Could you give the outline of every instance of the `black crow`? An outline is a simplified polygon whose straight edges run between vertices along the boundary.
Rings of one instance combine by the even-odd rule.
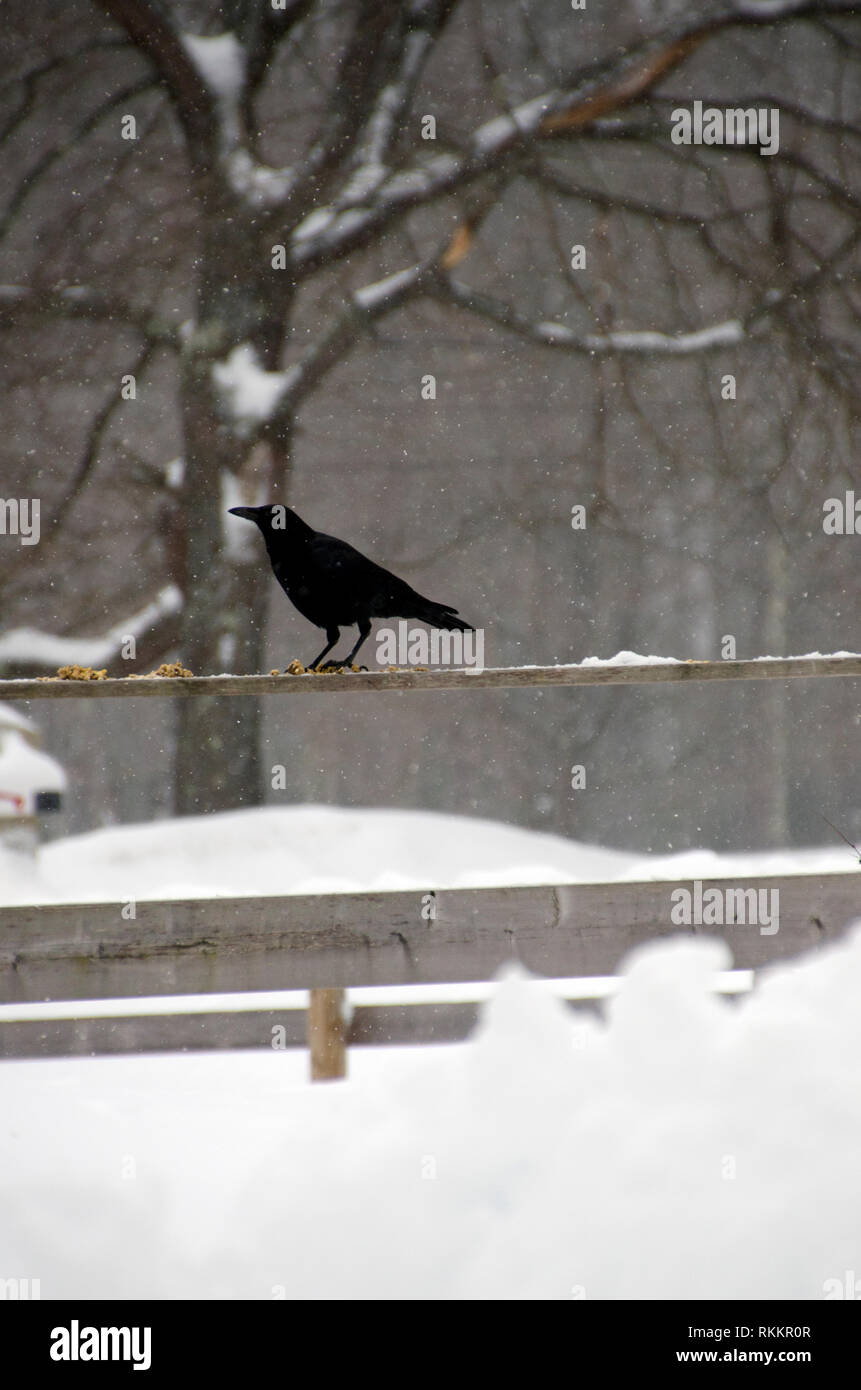
[[[457,609],[431,601],[342,540],[312,529],[293,511],[283,505],[229,508],[231,513],[254,522],[261,530],[276,579],[299,612],[326,632],[327,644],[307,669],[314,670],[339,640],[341,627],[358,624],[359,637],[351,652],[339,665],[350,665],[371,631],[372,618],[415,619],[444,630],[473,631],[472,627],[457,616]]]

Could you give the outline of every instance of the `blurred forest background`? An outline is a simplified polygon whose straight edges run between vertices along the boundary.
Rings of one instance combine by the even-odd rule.
[[[158,598],[134,662],[108,662],[118,675],[179,655],[196,672],[264,670],[312,657],[322,641],[274,585],[262,547],[223,529],[232,502],[284,501],[485,629],[487,665],[568,662],[621,650],[718,660],[727,634],[741,657],[859,650],[859,536],[823,533],[823,503],[858,487],[861,5],[593,0],[581,11],[560,0],[238,0],[233,3],[69,0],[59,7],[5,0],[0,37],[2,496],[41,499],[41,544],[0,536],[0,645],[6,675],[45,673],[17,630],[89,638],[120,630]],[[345,696],[284,700],[45,702],[31,709],[71,777],[68,829],[270,801],[415,807],[481,815],[630,849],[755,847],[824,840],[820,812],[861,836],[856,754],[861,720],[854,679],[703,687]],[[696,100],[720,107],[780,107],[780,151],[672,144],[671,111]],[[238,349],[285,389],[272,413],[250,419],[213,373]],[[287,767],[287,792],[270,790],[272,765]],[[586,789],[571,790],[571,765],[585,765]],[[136,399],[121,397],[126,373],[136,376]],[[272,268],[274,244],[286,247],[286,268]],[[426,374],[436,377],[436,399],[421,398]],[[585,530],[570,525],[575,505],[586,507]]]

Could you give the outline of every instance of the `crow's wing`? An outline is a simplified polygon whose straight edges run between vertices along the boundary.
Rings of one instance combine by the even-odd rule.
[[[309,546],[309,570],[315,575],[312,584],[316,592],[327,590],[333,603],[342,614],[349,613],[352,617],[342,616],[342,622],[356,621],[361,617],[415,617],[427,620],[428,601],[408,584],[364,555],[347,542],[318,532]],[[456,612],[445,606],[443,612]]]

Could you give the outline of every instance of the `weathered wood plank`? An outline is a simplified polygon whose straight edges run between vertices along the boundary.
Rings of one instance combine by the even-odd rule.
[[[9,1060],[45,1057],[120,1055],[159,1052],[250,1049],[294,1049],[307,1047],[306,1011],[236,1010],[198,1014],[129,1015],[125,1017],[0,1021],[0,1059]],[[347,1046],[424,1045],[466,1041],[477,1022],[481,1006],[476,1002],[440,1002],[436,1003],[356,1006],[344,1038]],[[596,1013],[600,1005],[594,1000],[569,1003],[578,1012]]]
[[[835,676],[861,676],[861,655],[775,658],[728,661],[684,661],[654,664],[646,662],[632,665],[567,665],[512,668],[410,670],[334,673],[318,675],[224,675],[181,678],[113,678],[89,681],[21,679],[0,681],[0,700],[194,697],[198,695],[247,695],[340,693],[366,691],[456,690],[558,686],[599,686],[656,683],[781,679]]]
[[[130,1015],[123,1017],[86,1017],[86,1005],[82,1005],[82,1017],[77,1019],[0,1020],[0,1059],[15,1059],[58,1056],[91,1056],[162,1051],[192,1051],[272,1047],[276,1027],[279,1046],[287,1048],[306,1047],[306,1011],[257,1010],[163,1015]]]
[[[452,890],[433,892],[433,920],[426,920],[427,893],[411,892],[138,902],[134,921],[124,920],[121,903],[32,906],[0,909],[0,1002],[100,998],[489,980],[504,962],[517,960],[537,974],[558,978],[612,974],[632,946],[681,932],[721,937],[729,943],[737,967],[754,968],[836,937],[861,911],[861,872],[707,881],[706,887],[722,892],[755,889],[779,893],[779,931],[765,935],[757,925],[679,927],[671,921],[672,892],[691,883],[653,882]]]

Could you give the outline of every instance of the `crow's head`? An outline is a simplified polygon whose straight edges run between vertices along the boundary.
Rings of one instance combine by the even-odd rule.
[[[313,534],[311,528],[307,526],[295,512],[281,504],[267,504],[255,507],[243,506],[229,508],[230,513],[253,522],[257,525],[266,538],[296,538]]]

